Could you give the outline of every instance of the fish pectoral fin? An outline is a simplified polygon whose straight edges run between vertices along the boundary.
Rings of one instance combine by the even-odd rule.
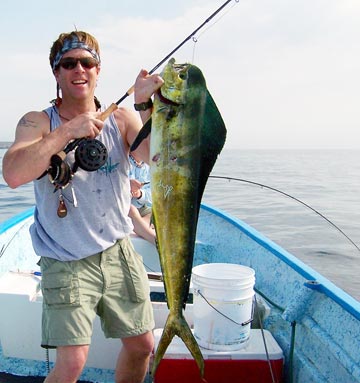
[[[142,141],[148,137],[151,132],[151,128],[152,120],[150,117],[145,124],[143,126],[139,132],[136,138],[132,144],[130,148],[130,152],[135,151],[141,143]]]
[[[166,351],[167,348],[175,335],[179,336],[183,341],[192,355],[196,362],[200,371],[201,377],[205,376],[204,375],[204,360],[202,354],[198,345],[188,324],[183,316],[179,316],[170,312],[169,316],[166,323],[160,340],[155,354],[152,369],[153,377],[159,364]]]

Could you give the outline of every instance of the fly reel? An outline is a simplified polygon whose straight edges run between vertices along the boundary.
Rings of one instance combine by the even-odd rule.
[[[98,169],[106,163],[108,156],[107,150],[105,146],[101,141],[94,139],[85,139],[80,142],[75,151],[75,165],[86,171],[94,171]]]
[[[55,185],[55,189],[64,188],[68,185],[71,180],[73,176],[70,166],[59,154],[52,155],[49,169],[47,170],[49,177],[50,182]]]
[[[55,185],[55,189],[63,189],[68,185],[79,167],[86,171],[95,171],[106,163],[108,156],[107,149],[103,143],[96,139],[79,139],[72,142],[61,152],[52,156],[51,159],[49,168],[40,178],[48,172],[50,182]],[[75,149],[75,161],[72,167],[65,159],[67,153]]]

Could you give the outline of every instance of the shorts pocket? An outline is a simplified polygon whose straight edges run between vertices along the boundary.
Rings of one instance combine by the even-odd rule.
[[[70,275],[58,275],[50,274],[42,278],[42,288],[43,296],[45,303],[49,306],[55,307],[56,306],[60,307],[71,306],[79,306],[79,285],[77,277]]]
[[[120,242],[121,256],[122,272],[123,270],[124,280],[129,297],[130,300],[134,302],[141,302],[149,298],[150,294],[150,290],[149,286],[148,277],[144,266],[142,257],[135,251],[132,244],[129,239],[125,239]]]
[[[41,286],[44,302],[47,305],[56,308],[65,308],[69,306],[80,306],[79,289],[79,281],[76,273],[73,272],[73,267],[72,262],[62,262],[49,258],[42,257],[39,263],[40,263],[42,275]]]

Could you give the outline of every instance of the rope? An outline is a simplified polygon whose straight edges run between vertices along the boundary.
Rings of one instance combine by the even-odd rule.
[[[50,361],[49,352],[49,348],[46,348],[46,362],[47,374],[51,373],[50,372]]]
[[[262,319],[260,314],[259,309],[257,312],[258,318],[260,325],[261,332],[265,350],[266,354],[267,361],[268,363],[271,376],[272,380],[273,383],[276,383],[274,374],[270,358],[268,350],[264,332]],[[255,303],[257,303],[256,296],[255,294]]]
[[[289,373],[289,383],[293,383],[294,379],[293,374],[293,365],[294,357],[295,343],[296,325],[296,321],[292,321],[294,322],[291,322],[291,337],[289,355],[289,369],[288,367]]]

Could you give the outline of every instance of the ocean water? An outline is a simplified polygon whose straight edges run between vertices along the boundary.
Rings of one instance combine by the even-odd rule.
[[[360,301],[360,249],[360,211],[360,150],[230,150],[225,148],[219,157],[205,191],[203,201],[234,215],[256,229],[319,272]],[[10,189],[4,182],[0,167],[0,222],[33,206],[34,202],[32,183],[20,187],[15,190]],[[0,164],[7,146],[0,142]],[[354,245],[345,235],[353,241]]]
[[[22,186],[16,189],[12,189],[8,187],[4,180],[2,176],[2,160],[7,148],[9,144],[0,141],[0,223],[7,219],[15,215],[20,213],[34,205],[33,184],[31,183]]]

